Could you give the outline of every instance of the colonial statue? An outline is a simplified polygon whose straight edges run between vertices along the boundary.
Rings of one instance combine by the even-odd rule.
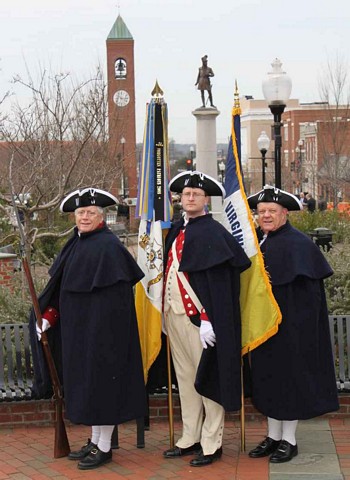
[[[208,97],[211,107],[216,107],[213,103],[211,88],[210,77],[214,77],[214,72],[208,65],[208,56],[206,55],[202,57],[202,66],[200,67],[195,85],[198,85],[197,89],[201,91],[202,106],[205,107],[206,105],[204,93],[206,89],[208,93]]]

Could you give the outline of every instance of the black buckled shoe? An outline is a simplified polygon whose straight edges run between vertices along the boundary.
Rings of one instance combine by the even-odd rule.
[[[90,439],[88,439],[88,441],[80,450],[71,452],[67,455],[70,460],[80,460],[84,458],[90,453],[92,449],[97,447],[97,445],[93,443],[92,443]]]
[[[270,460],[271,463],[282,463],[290,461],[292,458],[298,455],[298,447],[299,446],[290,444],[287,440],[282,440],[279,445],[275,452],[271,455]]]
[[[249,457],[254,458],[259,458],[268,456],[272,453],[275,452],[280,444],[280,441],[274,440],[269,437],[266,437],[259,445],[249,452]]]
[[[110,448],[109,452],[103,452],[96,447],[91,450],[91,451],[85,458],[78,463],[78,469],[85,470],[94,469],[111,461],[112,457],[112,451]]]
[[[188,455],[193,455],[200,454],[201,452],[201,447],[200,443],[196,443],[189,447],[183,448],[181,448],[176,446],[163,452],[163,456],[166,458],[176,458]]]
[[[221,458],[222,454],[222,447],[218,448],[213,454],[205,455],[201,454],[196,458],[190,461],[190,465],[194,467],[199,467],[209,465],[213,463],[215,461]]]

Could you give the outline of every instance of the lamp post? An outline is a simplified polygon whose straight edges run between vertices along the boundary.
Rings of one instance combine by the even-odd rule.
[[[297,174],[297,177],[300,188],[299,193],[303,191],[303,170],[302,172],[303,166],[303,154],[305,153],[305,149],[303,148],[304,144],[304,140],[299,138],[298,145],[295,149],[295,151],[298,157],[295,165],[295,169]]]
[[[120,142],[122,146],[122,186],[123,196],[125,199],[126,195],[125,174],[125,147],[126,139],[123,137],[121,137]]]
[[[226,168],[225,164],[222,160],[218,163],[219,175],[219,181],[222,183],[224,183],[225,179],[225,174],[224,176],[225,168]]]
[[[275,164],[275,185],[277,188],[281,188],[281,148],[282,144],[281,135],[281,125],[282,127],[281,117],[291,93],[292,84],[291,80],[281,68],[282,64],[280,60],[277,57],[272,63],[272,72],[268,72],[268,77],[263,82],[262,87],[264,96],[267,101],[274,118],[274,130],[275,152],[274,156]]]
[[[267,135],[265,131],[262,131],[260,135],[257,140],[257,144],[258,148],[261,153],[262,159],[261,157],[262,163],[262,188],[264,188],[266,182],[265,175],[266,159],[265,161],[266,154],[269,148],[270,144],[270,139]]]

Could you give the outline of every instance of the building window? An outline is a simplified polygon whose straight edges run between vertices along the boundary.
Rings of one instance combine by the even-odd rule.
[[[285,150],[284,153],[284,163],[285,167],[288,167],[289,163],[289,154],[288,150]]]
[[[288,124],[285,124],[284,127],[284,141],[287,142],[288,140],[289,135],[288,134]]]

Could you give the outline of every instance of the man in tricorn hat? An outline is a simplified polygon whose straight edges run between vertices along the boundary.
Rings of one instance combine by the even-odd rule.
[[[166,239],[165,252],[165,284],[164,307],[165,327],[169,338],[174,366],[180,395],[183,432],[175,447],[164,452],[164,457],[171,459],[187,455],[200,454],[189,462],[192,467],[207,466],[221,457],[225,410],[236,411],[241,407],[240,351],[241,345],[240,307],[239,303],[240,273],[250,266],[250,261],[239,244],[222,225],[205,212],[210,196],[220,196],[226,194],[221,184],[209,176],[197,171],[180,173],[170,181],[170,190],[181,194],[181,199],[184,215],[171,229]]]
[[[250,207],[257,210],[260,239],[260,247],[264,257],[265,266],[271,280],[273,293],[282,313],[282,321],[276,334],[260,346],[251,352],[252,401],[257,409],[268,417],[268,435],[257,447],[250,451],[249,456],[255,458],[270,456],[270,462],[277,463],[288,462],[298,454],[296,431],[298,420],[316,417],[339,408],[330,337],[327,307],[323,281],[333,273],[323,254],[310,238],[291,226],[287,218],[288,210],[302,210],[302,204],[294,195],[268,185],[256,194],[247,198]]]
[[[76,225],[73,236],[62,249],[49,272],[51,277],[39,300],[43,318],[43,329],[37,328],[33,314],[30,322],[35,372],[34,392],[42,398],[50,393],[50,386],[41,347],[36,337],[36,330],[40,340],[42,330],[47,329],[53,352],[60,352],[57,368],[62,371],[66,417],[74,423],[92,426],[92,436],[82,448],[69,454],[69,459],[79,461],[78,468],[84,470],[93,469],[112,460],[111,439],[114,426],[123,422],[144,416],[146,402],[142,363],[132,286],[144,276],[133,258],[120,241],[104,223],[103,208],[115,204],[117,200],[114,196],[100,189],[88,188],[72,192],[63,201],[60,208],[62,212],[74,212]]]

